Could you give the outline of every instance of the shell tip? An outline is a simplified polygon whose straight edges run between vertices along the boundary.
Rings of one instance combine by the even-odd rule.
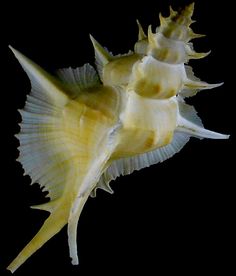
[[[8,45],[9,49],[12,51],[15,56],[17,56],[19,53],[17,50],[10,45]]]
[[[10,264],[6,269],[8,270],[13,274],[14,273],[16,269],[12,268]]]
[[[147,37],[146,34],[145,34],[141,24],[140,23],[138,19],[136,19],[136,24],[137,22],[139,32],[138,35],[138,39],[139,41],[145,39]]]
[[[8,45],[8,48],[11,50],[15,57],[17,57],[18,53],[18,51],[10,45]]]

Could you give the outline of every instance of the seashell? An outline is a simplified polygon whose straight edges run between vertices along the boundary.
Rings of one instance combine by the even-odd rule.
[[[78,264],[76,237],[78,221],[83,207],[89,196],[95,197],[97,188],[113,193],[108,183],[121,175],[125,175],[165,160],[181,150],[191,137],[217,139],[226,139],[230,136],[205,129],[194,108],[184,102],[184,98],[195,95],[199,90],[214,88],[222,84],[208,84],[195,77],[191,67],[185,64],[188,60],[202,58],[208,54],[195,52],[190,40],[203,36],[194,33],[190,27],[194,8],[192,4],[177,12],[170,8],[170,16],[165,18],[160,15],[160,25],[154,33],[150,25],[147,36],[138,21],[139,30],[138,39],[134,46],[134,50],[123,55],[113,56],[92,37],[98,74],[94,68],[88,64],[75,69],[69,68],[59,70],[56,77],[51,75],[16,50],[10,47],[30,79],[32,88],[27,98],[24,109],[19,111],[22,117],[21,129],[17,137],[20,142],[20,154],[19,159],[26,173],[47,192],[51,202],[31,207],[51,212],[39,231],[7,268],[13,272],[52,237],[61,230],[64,225],[68,224],[68,239],[70,256],[73,264]]]

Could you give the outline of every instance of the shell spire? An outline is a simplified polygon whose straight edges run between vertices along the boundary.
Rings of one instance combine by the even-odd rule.
[[[195,6],[194,2],[188,5],[183,9],[179,12],[179,17],[177,13],[177,15],[173,17],[174,21],[175,21],[179,24],[188,26],[189,27],[193,22],[191,18],[193,14],[194,10],[194,6]]]
[[[205,35],[195,33],[190,27],[191,24],[195,22],[192,18],[194,7],[194,3],[193,3],[178,11],[173,10],[170,6],[170,15],[167,17],[163,17],[161,13],[159,14],[160,26],[156,28],[156,33],[152,33],[150,25],[148,32],[148,40],[149,44],[147,50],[147,54],[151,55],[158,60],[173,64],[187,63],[191,59],[198,59],[206,57],[210,52],[204,53],[199,53],[194,50],[192,45],[189,41],[196,38],[204,37]]]
[[[160,12],[159,16],[160,22],[160,26],[157,30],[162,33],[165,37],[173,39],[182,41],[187,42],[195,38],[201,37],[205,36],[201,34],[195,34],[191,28],[190,27],[191,24],[195,22],[192,18],[193,13],[194,9],[194,3],[193,3],[178,11],[179,12],[175,11],[170,7],[170,13],[169,17],[163,17]]]

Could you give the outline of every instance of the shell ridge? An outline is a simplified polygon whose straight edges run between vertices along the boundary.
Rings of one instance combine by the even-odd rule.
[[[87,63],[80,67],[74,69],[72,68],[66,68],[60,69],[56,72],[59,78],[63,83],[66,87],[68,89],[72,92],[73,97],[75,98],[82,92],[86,90],[100,85],[99,77],[98,76],[95,70],[91,65]]]

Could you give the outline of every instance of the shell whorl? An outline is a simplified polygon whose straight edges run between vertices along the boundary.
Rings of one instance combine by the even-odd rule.
[[[190,27],[190,25],[194,22],[191,18],[193,14],[194,8],[194,3],[193,3],[178,11],[179,12],[175,11],[170,7],[170,13],[169,17],[163,17],[160,12],[159,16],[160,22],[160,26],[157,30],[162,33],[165,37],[176,40],[187,42],[193,38],[194,38],[193,32]]]
[[[195,59],[202,58],[208,55],[210,53],[198,53],[194,51],[192,45],[189,41],[195,38],[203,37],[204,35],[194,33],[190,26],[194,22],[191,18],[193,14],[194,4],[190,4],[183,9],[179,11],[174,11],[170,6],[170,13],[169,17],[164,17],[159,13],[160,25],[156,30],[156,33],[152,33],[151,26],[149,26],[148,33],[148,42],[147,53],[159,60],[162,61],[173,64],[184,63],[191,59]]]
[[[206,56],[211,52],[205,53],[198,53],[194,51],[193,46],[189,41],[195,38],[203,36],[194,33],[190,26],[194,22],[191,18],[194,10],[194,3],[176,12],[170,6],[170,16],[165,18],[160,14],[160,26],[156,28],[156,32],[153,32],[151,26],[149,26],[147,36],[138,20],[138,40],[134,46],[134,51],[124,55],[113,56],[105,49],[93,38],[91,38],[95,50],[96,62],[101,79],[104,85],[126,86],[126,92],[133,91],[143,97],[159,99],[166,99],[177,95],[190,96],[194,95],[200,90],[213,88],[217,85],[210,85],[197,79],[191,71],[191,75],[185,65],[190,59],[198,59]]]

